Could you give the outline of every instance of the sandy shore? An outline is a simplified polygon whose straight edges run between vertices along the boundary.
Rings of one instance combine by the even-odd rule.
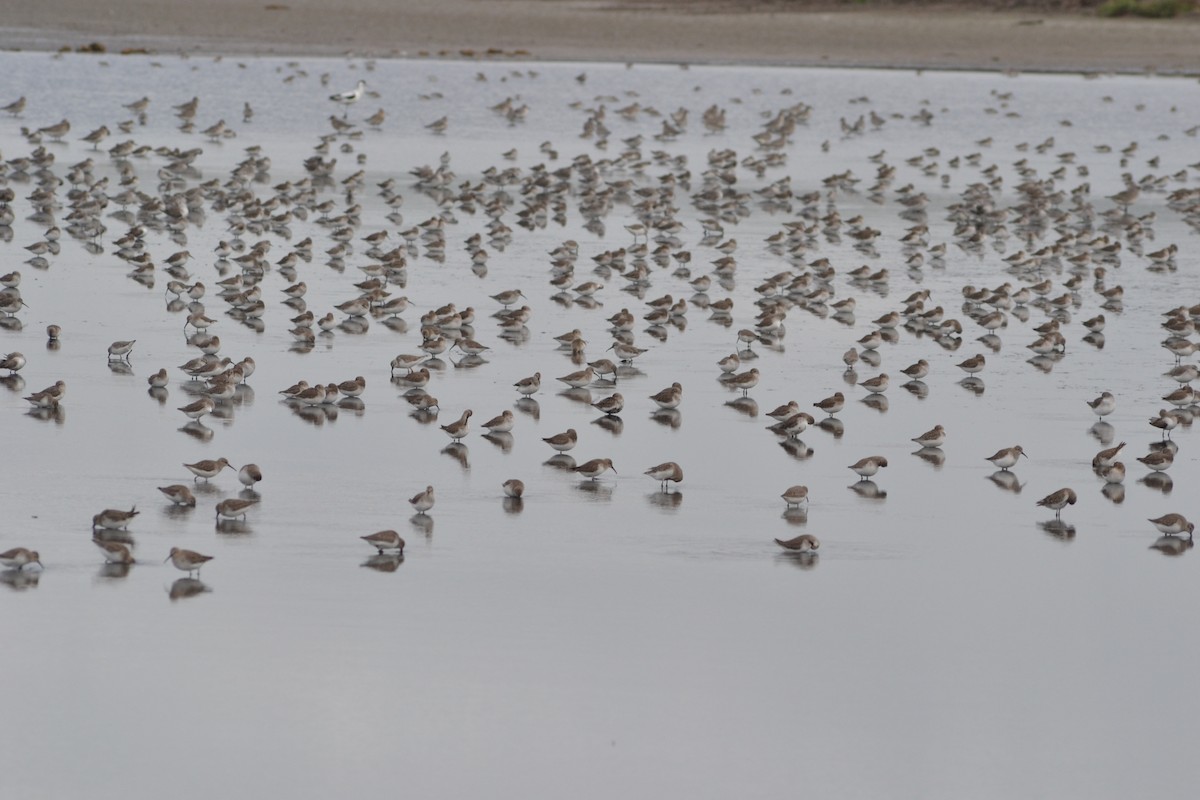
[[[582,0],[342,0],[336,4],[321,0],[191,0],[179,4],[156,0],[10,0],[0,30],[0,48],[50,50],[99,42],[111,52],[127,49],[242,54],[336,54],[649,61],[939,68],[943,69],[1145,71],[1200,74],[1200,19],[1193,17],[1175,20],[1101,19],[1083,12],[1077,14],[949,9],[789,10],[752,0],[587,2]]]

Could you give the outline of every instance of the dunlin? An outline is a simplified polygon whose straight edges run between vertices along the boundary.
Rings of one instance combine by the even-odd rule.
[[[817,408],[832,417],[842,410],[845,404],[845,398],[842,392],[836,392],[835,394],[813,404]]]
[[[510,498],[519,499],[523,496],[525,489],[524,483],[520,480],[515,478],[506,480],[501,486],[506,496]]]
[[[1107,484],[1122,484],[1126,476],[1126,468],[1124,464],[1118,460],[1109,465],[1098,468],[1099,475],[1104,479]]]
[[[21,569],[26,565],[30,563],[36,563],[42,567],[38,552],[29,550],[23,547],[17,547],[8,550],[0,554],[0,565],[13,569]]]
[[[577,441],[577,432],[573,427],[566,431],[549,437],[544,437],[543,441],[559,452],[565,452],[575,448]]]
[[[428,358],[427,354],[414,355],[406,354],[402,354],[395,357],[391,363],[391,369],[393,373],[398,369],[404,370],[409,373],[418,366],[423,361]]]
[[[801,485],[795,485],[788,488],[781,496],[784,499],[787,506],[797,505],[808,502],[809,491],[807,486]]]
[[[121,359],[128,360],[128,356],[134,346],[136,340],[128,341],[115,341],[108,347],[108,355],[110,360],[114,359]]]
[[[885,392],[888,386],[889,379],[887,373],[882,373],[875,377],[859,383],[864,389],[873,394],[881,394]]]
[[[613,466],[611,459],[603,458],[605,459],[593,459],[588,461],[573,468],[573,471],[593,481],[606,471],[610,469],[615,473],[617,472]]]
[[[859,460],[855,464],[848,466],[864,480],[873,476],[877,473],[880,468],[888,467],[888,463],[886,458],[881,456],[870,456]]]
[[[165,368],[161,368],[158,372],[150,376],[147,380],[149,387],[153,389],[160,389],[165,387],[169,384],[169,379],[167,371]]]
[[[541,374],[537,371],[533,376],[521,379],[513,385],[521,395],[529,396],[539,391],[540,389]]]
[[[1020,445],[1013,447],[1002,449],[986,459],[1002,470],[1006,470],[1015,465],[1021,456],[1027,456]]]
[[[187,405],[178,409],[191,419],[198,420],[213,411],[215,407],[215,401],[210,397],[206,396]]]
[[[158,488],[173,504],[181,506],[189,506],[194,507],[196,504],[196,499],[190,489],[184,485],[176,484]]]
[[[1116,404],[1115,398],[1109,391],[1104,391],[1100,396],[1093,400],[1086,402],[1096,415],[1101,418],[1111,413],[1115,410]]]
[[[981,354],[978,354],[961,362],[957,366],[969,374],[976,374],[984,369],[986,362],[985,357]]]
[[[0,358],[0,369],[8,370],[11,376],[20,370],[26,365],[26,360],[22,353],[13,351]]]
[[[184,464],[184,466],[196,476],[208,480],[216,476],[223,468],[231,466],[226,458],[223,457],[216,460],[204,460],[191,464]]]
[[[387,551],[391,551],[402,552],[405,546],[405,541],[395,530],[385,530],[359,537],[377,550],[380,555]]]
[[[674,462],[665,462],[648,469],[643,473],[660,482],[660,488],[666,491],[668,482],[680,483],[683,478],[683,472],[680,466]]]
[[[337,385],[338,391],[346,397],[358,397],[362,395],[365,390],[366,382],[364,376],[358,376],[352,380],[344,381]]]
[[[251,463],[245,465],[239,470],[238,479],[242,484],[248,488],[252,488],[264,478],[261,470],[257,464]]]
[[[473,414],[472,410],[466,409],[462,414],[458,420],[447,425],[440,426],[443,431],[453,440],[457,441],[467,436],[469,432],[469,427],[468,420]]]
[[[1036,506],[1049,508],[1055,510],[1057,518],[1059,517],[1063,508],[1068,505],[1074,505],[1077,501],[1077,493],[1072,489],[1068,488],[1064,488],[1054,492],[1040,500],[1036,502]]]
[[[682,387],[680,383],[676,382],[671,386],[660,391],[650,397],[660,408],[667,409],[674,409],[680,404],[682,395]]]
[[[735,374],[729,379],[728,384],[734,388],[739,389],[743,392],[743,397],[747,394],[749,390],[758,385],[760,372],[756,367],[744,372]]]
[[[942,446],[946,440],[946,433],[944,427],[938,423],[934,428],[910,440],[924,448],[936,448]]]
[[[501,414],[490,419],[481,426],[486,429],[491,433],[507,433],[513,430],[515,423],[515,417],[511,410],[505,409]]]
[[[1093,458],[1092,463],[1093,468],[1107,467],[1113,464],[1123,448],[1127,443],[1123,441],[1116,446],[1102,450]]]
[[[1176,513],[1168,513],[1158,518],[1149,520],[1161,533],[1169,535],[1176,535],[1186,532],[1190,538],[1194,531],[1195,525],[1187,520],[1183,515]]]
[[[242,518],[244,519],[249,508],[260,502],[258,499],[250,499],[230,498],[221,501],[215,505],[215,509],[216,517],[219,521],[222,518],[231,519]]]
[[[780,546],[788,550],[805,552],[818,550],[820,543],[816,536],[810,534],[803,534],[788,540],[783,540],[776,538],[774,541]]]
[[[767,416],[777,420],[782,421],[792,416],[800,411],[799,403],[793,400],[785,404],[778,406],[774,410],[767,412]]]
[[[583,370],[571,373],[557,379],[573,388],[582,388],[592,383],[595,377],[594,370],[590,365]]]
[[[741,360],[735,352],[716,363],[723,373],[734,373],[740,366]]]
[[[607,415],[615,415],[620,413],[623,409],[624,402],[623,397],[620,393],[615,393],[610,396],[602,399],[592,404],[592,406]]]
[[[426,490],[419,493],[409,499],[409,502],[419,514],[424,514],[433,507],[435,502],[434,489],[432,486],[427,486]]]
[[[1150,469],[1156,472],[1164,472],[1172,466],[1174,458],[1174,453],[1169,450],[1162,450],[1158,451],[1154,451],[1143,457],[1138,457],[1137,460]]]
[[[924,359],[920,359],[915,363],[901,370],[903,374],[911,380],[922,380],[928,376],[930,370],[928,362]]]
[[[139,514],[135,506],[128,511],[124,511],[112,509],[107,509],[93,516],[92,523],[93,529],[100,528],[110,530],[126,529],[132,520]]]
[[[1164,409],[1160,409],[1159,415],[1149,419],[1149,424],[1159,430],[1164,438],[1169,437],[1171,431],[1179,425],[1180,419],[1177,412],[1173,410],[1169,411]]]
[[[189,573],[196,572],[198,573],[203,564],[213,559],[212,556],[203,555],[194,551],[183,549],[176,547],[172,547],[167,558],[164,559],[164,563],[169,560],[178,569]]]

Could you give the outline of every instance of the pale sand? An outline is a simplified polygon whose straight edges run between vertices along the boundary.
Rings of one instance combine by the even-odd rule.
[[[9,0],[0,23],[0,48],[50,50],[98,41],[112,53],[127,48],[233,54],[418,56],[427,55],[595,61],[632,61],[1041,70],[1200,72],[1200,21],[1195,16],[1176,20],[1102,19],[1088,15],[929,9],[911,10],[780,11],[779,5],[743,0],[686,0],[581,2],[577,0],[306,0]]]

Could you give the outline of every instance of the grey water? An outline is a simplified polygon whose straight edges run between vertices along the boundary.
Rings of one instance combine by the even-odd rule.
[[[1200,301],[1194,229],[1167,204],[1167,192],[1194,187],[1200,85],[1180,78],[530,63],[0,54],[5,102],[28,96],[22,116],[0,118],[0,146],[15,216],[0,272],[20,269],[25,308],[0,329],[0,353],[22,351],[29,364],[1,390],[0,546],[38,549],[45,569],[0,573],[6,795],[35,797],[380,796],[766,797],[781,796],[952,798],[1190,796],[1200,777],[1192,757],[1200,703],[1188,688],[1200,645],[1190,614],[1200,600],[1197,561],[1184,543],[1165,556],[1147,519],[1172,511],[1194,516],[1197,466],[1186,424],[1172,432],[1179,451],[1165,481],[1134,461],[1162,437],[1148,422],[1174,387],[1160,313]],[[113,244],[130,226],[111,203],[95,248],[66,235],[44,269],[24,263],[47,227],[27,202],[40,178],[12,163],[36,149],[20,132],[71,119],[65,143],[43,142],[59,178],[86,158],[114,196],[121,176],[106,148],[127,138],[154,148],[202,148],[187,186],[226,181],[252,145],[271,162],[255,193],[307,177],[303,164],[342,111],[327,98],[362,78],[373,92],[346,112],[357,134],[332,139],[333,184],[316,197],[363,208],[343,271],[328,266],[329,231],[316,214],[265,234],[273,263],[308,235],[315,254],[296,268],[317,317],[356,295],[370,232],[401,230],[447,212],[445,262],[432,261],[419,243],[409,259],[404,324],[374,317],[295,347],[278,269],[265,275],[262,330],[229,317],[214,282],[235,272],[212,253],[231,234],[225,210],[208,206],[176,236],[151,226],[145,241],[159,268],[152,288],[131,279]],[[745,401],[719,381],[716,361],[737,349],[736,331],[752,326],[759,282],[796,265],[766,244],[803,206],[767,208],[752,194],[748,215],[723,227],[738,242],[736,274],[708,297],[734,299],[732,324],[709,318],[684,279],[656,266],[641,298],[616,274],[592,275],[593,255],[632,244],[629,201],[588,229],[572,195],[563,219],[529,231],[516,225],[520,186],[509,185],[511,242],[488,248],[487,271],[473,270],[464,242],[488,223],[481,207],[438,206],[409,172],[447,159],[456,181],[489,196],[488,168],[561,169],[578,157],[615,160],[640,135],[641,169],[613,167],[611,178],[654,187],[671,171],[693,278],[717,258],[692,201],[714,150],[762,158],[752,136],[778,111],[802,102],[814,110],[762,177],[742,165],[736,189],[748,192],[790,175],[794,195],[822,191],[819,206],[883,231],[871,252],[817,233],[805,258],[833,263],[835,299],[857,297],[852,323],[792,308],[783,337],[746,355],[762,378]],[[1023,167],[1067,192],[1087,182],[1096,211],[1111,210],[1124,174],[1177,176],[1128,210],[1146,218],[1146,252],[1177,243],[1176,270],[1160,274],[1126,244],[1104,280],[1125,289],[1122,307],[1105,311],[1088,272],[1064,327],[1066,354],[1030,363],[1043,308],[1012,315],[990,350],[962,308],[962,286],[1021,285],[1002,258],[1052,242],[1010,237],[959,248],[946,210],[994,164],[1000,205],[1015,205]],[[187,309],[165,293],[164,259],[186,247],[225,355],[258,363],[245,388],[188,435],[179,408],[197,397],[178,365],[197,354],[183,331]],[[420,352],[420,315],[449,302],[477,310],[473,337],[493,348],[473,367],[442,355],[428,390],[441,401],[436,421],[416,417],[388,370],[395,354]],[[589,360],[610,355],[607,317],[627,306],[639,319],[634,342],[649,350],[611,388],[570,393],[555,379],[578,369],[551,337],[580,328]],[[849,377],[840,355],[919,289],[964,325],[962,340],[943,343],[904,330]],[[261,501],[242,523],[214,524],[213,505],[240,492],[234,470],[195,485],[197,508],[173,509],[155,487],[194,482],[182,463],[221,457],[262,466]],[[840,389],[848,396],[840,427],[810,427],[797,442],[772,436],[766,412],[794,398],[805,408]],[[928,193],[929,244],[947,243],[945,262],[907,270],[897,187]],[[136,505],[131,568],[106,567],[88,529],[93,513]],[[297,412],[276,394],[299,379],[324,383],[366,377],[362,404]],[[576,282],[603,281],[594,304],[554,296],[548,253],[568,238],[579,242]],[[554,453],[539,440],[575,427],[574,461],[610,457],[616,469],[592,483],[546,463]],[[521,287],[533,314],[525,336],[500,338],[490,294]],[[686,323],[646,332],[644,301],[667,293],[690,299]],[[1091,456],[1126,440],[1124,491],[1103,493]],[[357,537],[390,527],[408,540],[403,561],[380,559]],[[941,464],[919,459],[910,440],[939,422],[949,431]],[[214,556],[193,583],[163,560],[174,545]],[[22,397],[63,379],[69,390],[57,413],[36,414]],[[683,465],[685,481],[666,495],[642,471],[668,459]],[[1059,525],[1034,501],[1066,485],[1080,494]],[[987,455],[1019,443],[1030,457],[996,482]],[[141,190],[155,195],[165,157],[131,159]],[[512,441],[483,439],[478,423],[513,407]],[[922,357],[932,365],[923,395],[903,390],[900,369]],[[658,414],[649,396],[678,380],[685,393],[677,414]],[[882,371],[893,376],[882,412],[855,383]],[[890,461],[865,489],[846,466],[871,454]],[[864,264],[891,272],[887,286],[857,287],[844,273]],[[456,448],[439,428],[470,408],[474,431]],[[772,541],[814,533],[819,555],[800,559]],[[988,358],[980,383],[963,385],[956,363],[979,352]],[[627,399],[618,423],[588,405],[615,388]],[[604,150],[580,132],[601,106],[610,135]],[[1099,426],[1084,403],[1108,389],[1118,408]],[[135,126],[93,148],[79,137],[130,118]],[[810,487],[809,508],[786,510],[779,494],[794,483]],[[897,170],[880,203],[868,193],[880,160]],[[406,500],[429,484],[439,499],[427,516],[415,516]],[[395,222],[376,185],[390,178],[406,200]],[[200,97],[195,130],[183,131],[170,107]],[[1106,313],[1103,345],[1085,343],[1080,319]],[[105,362],[109,342],[137,339],[127,367]],[[511,384],[538,371],[543,389],[521,405]],[[165,366],[172,377],[164,399],[149,395],[145,378]],[[500,483],[516,476],[528,486],[522,504],[505,503]],[[706,131],[699,118],[713,104],[727,111],[724,131]],[[840,126],[873,111],[885,122],[847,137]],[[850,170],[862,183],[831,194],[823,179]],[[679,136],[655,139],[679,108],[690,112]],[[508,99],[529,112],[513,125],[492,108]],[[213,141],[198,132],[222,119],[236,135]],[[144,124],[121,105],[150,96]],[[364,187],[349,197],[342,182],[361,169]],[[63,327],[60,346],[46,347],[46,325]],[[375,130],[363,121],[381,107],[387,119]],[[1061,295],[1067,270],[1046,272]],[[446,115],[444,135],[424,127]]]

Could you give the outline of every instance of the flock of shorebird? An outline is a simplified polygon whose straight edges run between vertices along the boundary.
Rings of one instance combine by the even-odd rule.
[[[788,313],[798,309],[853,325],[856,301],[838,290],[886,292],[890,268],[842,268],[812,252],[825,241],[870,258],[882,233],[860,215],[843,220],[836,201],[848,193],[866,192],[873,202],[892,205],[905,223],[902,270],[918,279],[925,268],[945,269],[949,243],[971,254],[1014,236],[1025,246],[1005,259],[996,288],[963,287],[963,319],[952,319],[927,288],[914,292],[876,320],[842,357],[848,376],[860,365],[880,368],[882,345],[896,342],[902,330],[954,351],[972,324],[984,349],[999,352],[999,331],[1040,309],[1047,320],[1033,328],[1032,365],[1047,371],[1066,354],[1066,332],[1089,284],[1103,311],[1120,314],[1124,289],[1107,281],[1125,255],[1157,273],[1176,270],[1176,245],[1145,253],[1156,215],[1130,212],[1142,195],[1158,194],[1193,227],[1200,227],[1200,190],[1186,187],[1186,170],[1136,179],[1126,172],[1125,188],[1097,204],[1087,183],[1061,189],[1076,154],[1059,152],[1059,168],[1042,175],[1022,157],[1014,166],[1020,179],[1006,202],[997,168],[982,166],[990,140],[975,141],[973,153],[946,158],[934,147],[905,160],[908,167],[947,186],[946,170],[975,166],[980,176],[944,207],[951,231],[943,242],[931,242],[928,195],[911,184],[893,187],[898,168],[883,150],[869,158],[876,175],[869,188],[847,170],[806,191],[793,190],[789,176],[766,182],[765,174],[785,168],[790,147],[814,110],[800,102],[770,113],[746,151],[713,149],[699,175],[667,150],[690,126],[688,108],[667,114],[637,102],[610,109],[606,99],[584,108],[581,137],[597,150],[577,154],[565,166],[495,167],[466,180],[454,174],[448,154],[439,164],[412,169],[410,184],[440,210],[422,223],[404,227],[400,176],[385,176],[375,184],[391,225],[364,231],[360,197],[370,189],[364,169],[336,177],[334,150],[351,154],[365,132],[348,112],[371,93],[363,79],[353,89],[328,96],[339,109],[300,174],[259,194],[273,167],[263,145],[251,145],[229,175],[202,180],[202,148],[152,147],[130,138],[110,147],[104,163],[98,146],[112,133],[106,123],[80,138],[92,154],[62,168],[70,121],[22,130],[30,152],[4,162],[7,177],[35,183],[22,210],[12,184],[0,186],[0,225],[11,227],[18,213],[45,226],[44,237],[26,246],[32,269],[51,269],[64,232],[94,255],[129,265],[128,277],[149,287],[160,273],[196,356],[180,367],[196,400],[178,408],[197,438],[211,436],[200,420],[231,401],[257,368],[254,359],[221,356],[220,324],[201,304],[210,291],[188,268],[191,252],[153,253],[148,238],[159,232],[180,243],[205,210],[219,210],[228,227],[214,254],[216,292],[232,318],[261,332],[268,309],[266,280],[277,274],[296,350],[311,348],[318,337],[378,319],[404,332],[409,299],[396,293],[420,259],[443,263],[456,209],[483,210],[488,224],[462,242],[473,273],[486,274],[489,257],[518,235],[509,222],[532,235],[575,209],[583,229],[601,240],[609,214],[627,208],[629,244],[588,254],[575,239],[553,245],[546,258],[555,300],[567,307],[596,308],[608,281],[622,280],[641,299],[657,273],[667,273],[691,293],[650,299],[641,315],[626,308],[606,319],[613,339],[603,358],[589,360],[578,328],[553,338],[579,369],[557,379],[570,391],[616,387],[646,349],[633,343],[639,325],[659,341],[695,307],[732,326],[734,299],[708,296],[714,286],[732,292],[734,276],[755,281],[753,320],[737,330],[735,351],[715,363],[725,387],[746,399],[762,377],[758,367],[743,369],[757,346],[779,346]],[[419,352],[399,354],[390,364],[391,378],[418,414],[436,414],[433,361],[458,349],[463,361],[481,365],[492,348],[474,339],[475,309],[446,304],[421,315]],[[1200,377],[1200,366],[1182,361],[1196,354],[1200,305],[1172,308],[1163,322],[1175,386],[1150,424],[1162,437],[1139,461],[1156,475],[1166,475],[1178,450],[1170,434],[1200,402],[1190,384]],[[352,297],[322,316],[309,309],[300,271],[319,247],[338,272],[350,263],[364,274]],[[297,383],[279,393],[298,414],[360,404],[368,381],[361,375],[338,383]],[[770,412],[772,431],[786,443],[812,426],[836,426],[847,397],[839,392],[812,403],[822,422],[793,400]],[[139,511],[104,510],[92,518],[95,544],[112,564],[133,563],[128,527]],[[763,241],[765,255],[739,259],[738,241],[725,234],[757,206],[790,218]],[[499,337],[524,342],[533,311],[522,288],[492,294]],[[543,438],[563,469],[592,482],[616,467],[608,457],[577,464],[567,455],[579,437],[574,428]],[[243,518],[258,502],[259,467],[248,463],[237,472],[246,496],[221,500],[214,509],[217,521]],[[1175,553],[1190,547],[1194,525],[1178,513],[1149,520],[1163,536],[1158,548]],[[622,139],[620,156],[608,157],[609,113],[627,120],[659,119],[661,132]],[[218,143],[236,135],[223,121],[196,131],[199,99],[174,106],[182,130]],[[1090,466],[1114,493],[1126,477],[1121,443],[1098,453]],[[21,272],[0,275],[0,320],[19,330]],[[63,406],[66,384],[61,381],[26,396],[34,416],[53,417]],[[989,456],[997,486],[1013,489],[1012,469],[1026,453],[1018,444]],[[1046,529],[1071,535],[1060,515],[1079,495],[1066,486],[1036,502],[1056,514]],[[921,457],[940,464],[948,431],[941,424],[912,439]],[[713,256],[705,273],[697,269],[678,205],[689,201],[701,234],[692,246]],[[394,564],[406,545],[396,530],[360,537]],[[850,465],[867,496],[888,459],[872,454]],[[901,370],[905,390],[923,397],[931,364],[924,358]],[[888,372],[857,382],[871,407],[886,408]],[[130,119],[112,125],[129,136],[145,121],[152,101],[147,96],[124,105]],[[173,546],[166,559],[191,577],[211,557]],[[669,461],[644,470],[666,492],[684,479],[681,465]],[[682,404],[684,386],[676,382],[647,397],[668,416]],[[19,570],[41,562],[38,551],[16,546],[0,554],[0,565]],[[846,138],[882,129],[890,119],[873,114],[841,125]],[[212,479],[231,464],[224,458],[184,464],[196,481]],[[960,362],[966,388],[978,386],[988,358],[982,352]],[[587,404],[614,420],[625,408],[625,397],[616,391]],[[713,105],[697,116],[707,133],[720,134],[726,127],[726,110]],[[508,437],[516,419],[509,409],[483,423],[489,437]],[[13,389],[28,361],[25,354],[11,351],[0,362]],[[776,543],[811,559],[821,542],[806,534]],[[171,503],[188,508],[197,502],[187,484],[158,487]],[[469,435],[472,410],[440,427],[454,443]],[[511,124],[521,124],[528,109],[510,98],[492,108]],[[1082,322],[1085,342],[1101,343],[1106,319],[1102,312]],[[106,350],[110,363],[128,363],[137,341],[115,341]],[[135,161],[159,158],[157,187],[142,182]],[[541,372],[512,383],[521,399],[541,392]],[[291,225],[310,222],[328,241],[292,240]],[[147,377],[150,394],[163,398],[171,377],[165,367]],[[1101,421],[1117,407],[1107,391],[1087,404]],[[434,508],[433,485],[408,500],[419,516]],[[781,495],[788,508],[808,503],[808,487],[796,484]],[[514,477],[501,484],[505,498],[520,503],[526,484]],[[17,119],[32,111],[23,97],[0,109]],[[1138,150],[1134,142],[1115,153],[1125,166]],[[53,324],[46,329],[52,350],[65,333]],[[445,116],[425,127],[438,136],[450,125]],[[586,254],[592,274],[581,280],[575,273]],[[272,263],[267,253],[281,241],[288,251]],[[381,109],[363,122],[377,129],[386,116]],[[1054,140],[1017,148],[1053,152]],[[558,154],[548,142],[541,147],[548,163]],[[929,125],[928,110],[911,119]]]

